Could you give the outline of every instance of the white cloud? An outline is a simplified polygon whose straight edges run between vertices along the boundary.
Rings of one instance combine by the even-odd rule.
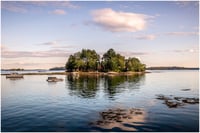
[[[14,58],[29,57],[66,57],[70,55],[71,54],[73,53],[70,52],[65,50],[57,49],[50,49],[52,50],[40,51],[22,51],[6,50],[2,50],[1,53],[2,58]]]
[[[24,7],[25,6],[20,3],[15,1],[10,2],[12,1],[6,1],[8,2],[5,1],[3,2],[1,2],[1,8],[12,12],[26,13],[27,11],[28,10]]]
[[[4,1],[2,2],[1,3],[1,8],[8,11],[22,13],[26,13],[30,11],[31,10],[35,10],[36,8],[34,7],[41,8],[47,7],[56,8],[70,8],[75,9],[80,7],[74,4],[71,3],[73,2],[65,1]],[[61,13],[61,11],[56,11],[59,12]]]
[[[199,2],[197,1],[187,1],[179,0],[174,3],[177,5],[179,6],[177,7],[183,8],[188,7],[192,5],[197,6],[198,8]]]
[[[132,57],[145,55],[151,54],[147,52],[137,52],[125,51],[127,52],[123,51],[117,51],[117,53],[119,53],[124,56],[127,57]]]
[[[153,35],[143,35],[137,36],[134,38],[141,40],[153,40],[157,37],[156,36],[152,34]]]
[[[63,66],[66,64],[64,63],[56,63],[48,62],[40,63],[36,62],[38,63],[34,62],[23,62],[20,61],[16,62],[2,62],[2,64],[1,64],[3,69],[8,69],[17,68],[32,69],[47,69],[57,66]]]
[[[67,13],[65,11],[60,9],[57,9],[51,12],[52,14],[61,15],[65,15]]]
[[[95,10],[92,12],[93,18],[94,23],[102,27],[107,30],[114,32],[133,32],[140,31],[145,29],[147,25],[147,19],[151,17],[149,16],[144,14],[140,14],[127,12],[121,12],[123,11],[118,12],[113,10],[109,8],[107,8],[103,9]]]
[[[176,50],[172,51],[174,52],[179,53],[198,53],[200,51],[198,49],[190,48],[190,49]]]
[[[69,45],[67,46],[54,46],[51,48],[58,49],[71,49],[76,47],[73,45]]]
[[[53,46],[58,45],[58,42],[56,41],[52,41],[48,42],[38,44],[40,45],[46,45]]]
[[[167,32],[169,33],[165,33],[169,35],[180,36],[188,36],[195,35],[199,35],[199,33],[197,32]]]
[[[4,45],[1,44],[1,51],[4,51],[9,49]]]
[[[199,26],[195,26],[194,28],[193,26],[193,29],[199,31],[200,29],[200,27]]]

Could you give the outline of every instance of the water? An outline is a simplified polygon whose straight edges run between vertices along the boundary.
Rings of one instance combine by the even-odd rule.
[[[65,79],[63,82],[49,83],[46,80],[49,75],[27,75],[22,79],[16,80],[6,79],[5,76],[1,76],[1,101],[1,131],[13,131],[18,132],[23,131],[74,131],[153,131],[199,131],[199,104],[189,104],[176,108],[169,108],[160,100],[156,99],[156,94],[161,94],[188,97],[199,97],[198,71],[192,70],[179,70],[177,71],[153,71],[144,75],[128,76],[101,77],[91,76],[86,76],[74,77],[62,75],[56,75],[56,77]],[[130,107],[141,108],[146,112],[142,116],[134,120],[130,123],[125,123],[110,129],[99,128],[89,124],[89,123],[99,119],[99,112],[109,109],[116,108],[132,108]],[[181,89],[192,89],[189,91],[181,91]]]
[[[20,74],[33,73],[48,73],[61,72],[65,72],[65,70],[30,70],[16,71],[9,71],[1,70],[1,74],[9,74],[16,73]]]

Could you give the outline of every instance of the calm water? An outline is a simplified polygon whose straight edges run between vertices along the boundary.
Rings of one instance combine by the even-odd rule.
[[[41,71],[37,70],[31,70],[17,71],[7,71],[1,70],[1,74],[9,74],[16,73],[20,74],[33,73],[38,73],[42,72],[43,73],[47,73],[60,72],[65,72],[65,70],[39,70]]]
[[[46,81],[48,75],[30,75],[24,76],[24,79],[14,80],[6,79],[5,76],[1,76],[1,130],[4,131],[82,131],[127,131],[127,129],[137,131],[199,131],[199,104],[187,105],[177,108],[169,108],[161,101],[156,98],[156,94],[161,94],[188,97],[199,97],[198,71],[180,71],[154,71],[145,75],[135,76],[98,77],[94,76],[74,77],[62,75],[56,75],[56,77],[63,78],[64,82],[50,83]],[[99,119],[99,112],[117,107],[124,108],[130,108],[132,107],[144,109],[145,113],[140,118],[136,119],[131,123],[127,123],[120,127],[116,127],[109,129],[98,128],[89,124],[89,123]],[[189,91],[181,91],[181,89],[192,89]]]

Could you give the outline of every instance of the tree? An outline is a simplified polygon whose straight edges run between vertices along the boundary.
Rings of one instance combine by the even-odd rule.
[[[145,64],[141,64],[140,60],[138,58],[132,57],[134,58],[128,58],[126,61],[126,71],[132,71],[136,72],[145,71]]]
[[[70,56],[66,64],[66,69],[69,71],[96,71],[98,66],[97,64],[99,61],[100,56],[97,54],[95,50],[84,49],[80,52],[78,52],[73,55],[70,55]]]
[[[116,53],[113,49],[109,49],[103,56],[103,60],[102,64],[104,69],[104,71],[116,71],[121,72],[119,71],[124,71],[125,67],[125,57],[120,55],[121,54],[116,54]]]
[[[83,51],[75,53],[74,55],[70,55],[66,64],[66,69],[69,71],[96,71],[98,70],[106,72],[111,71],[120,72],[127,71],[131,71],[136,72],[145,71],[145,64],[142,64],[139,59],[134,57],[132,58],[125,59],[125,57],[117,53],[112,49],[110,49],[104,54],[103,55],[101,63],[100,61],[100,57],[96,52],[95,50],[83,49],[81,50]]]

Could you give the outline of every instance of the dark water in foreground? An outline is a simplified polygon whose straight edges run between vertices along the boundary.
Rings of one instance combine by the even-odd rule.
[[[65,79],[63,82],[51,83],[46,82],[48,75],[36,75],[24,76],[24,79],[18,80],[14,80],[6,79],[5,76],[1,76],[1,131],[47,131],[114,131],[173,131],[199,131],[199,104],[190,104],[176,108],[169,108],[161,101],[156,98],[156,94],[161,94],[188,97],[198,97],[199,95],[198,71],[180,71],[154,71],[145,75],[131,76],[99,77],[94,76],[74,77],[62,75],[56,75],[57,77]],[[108,129],[99,128],[88,124],[99,119],[99,112],[109,109],[116,108],[133,108],[131,107],[141,108],[146,112],[140,117],[131,122],[122,124],[122,126],[118,126]],[[192,89],[189,91],[181,91],[181,89]]]

